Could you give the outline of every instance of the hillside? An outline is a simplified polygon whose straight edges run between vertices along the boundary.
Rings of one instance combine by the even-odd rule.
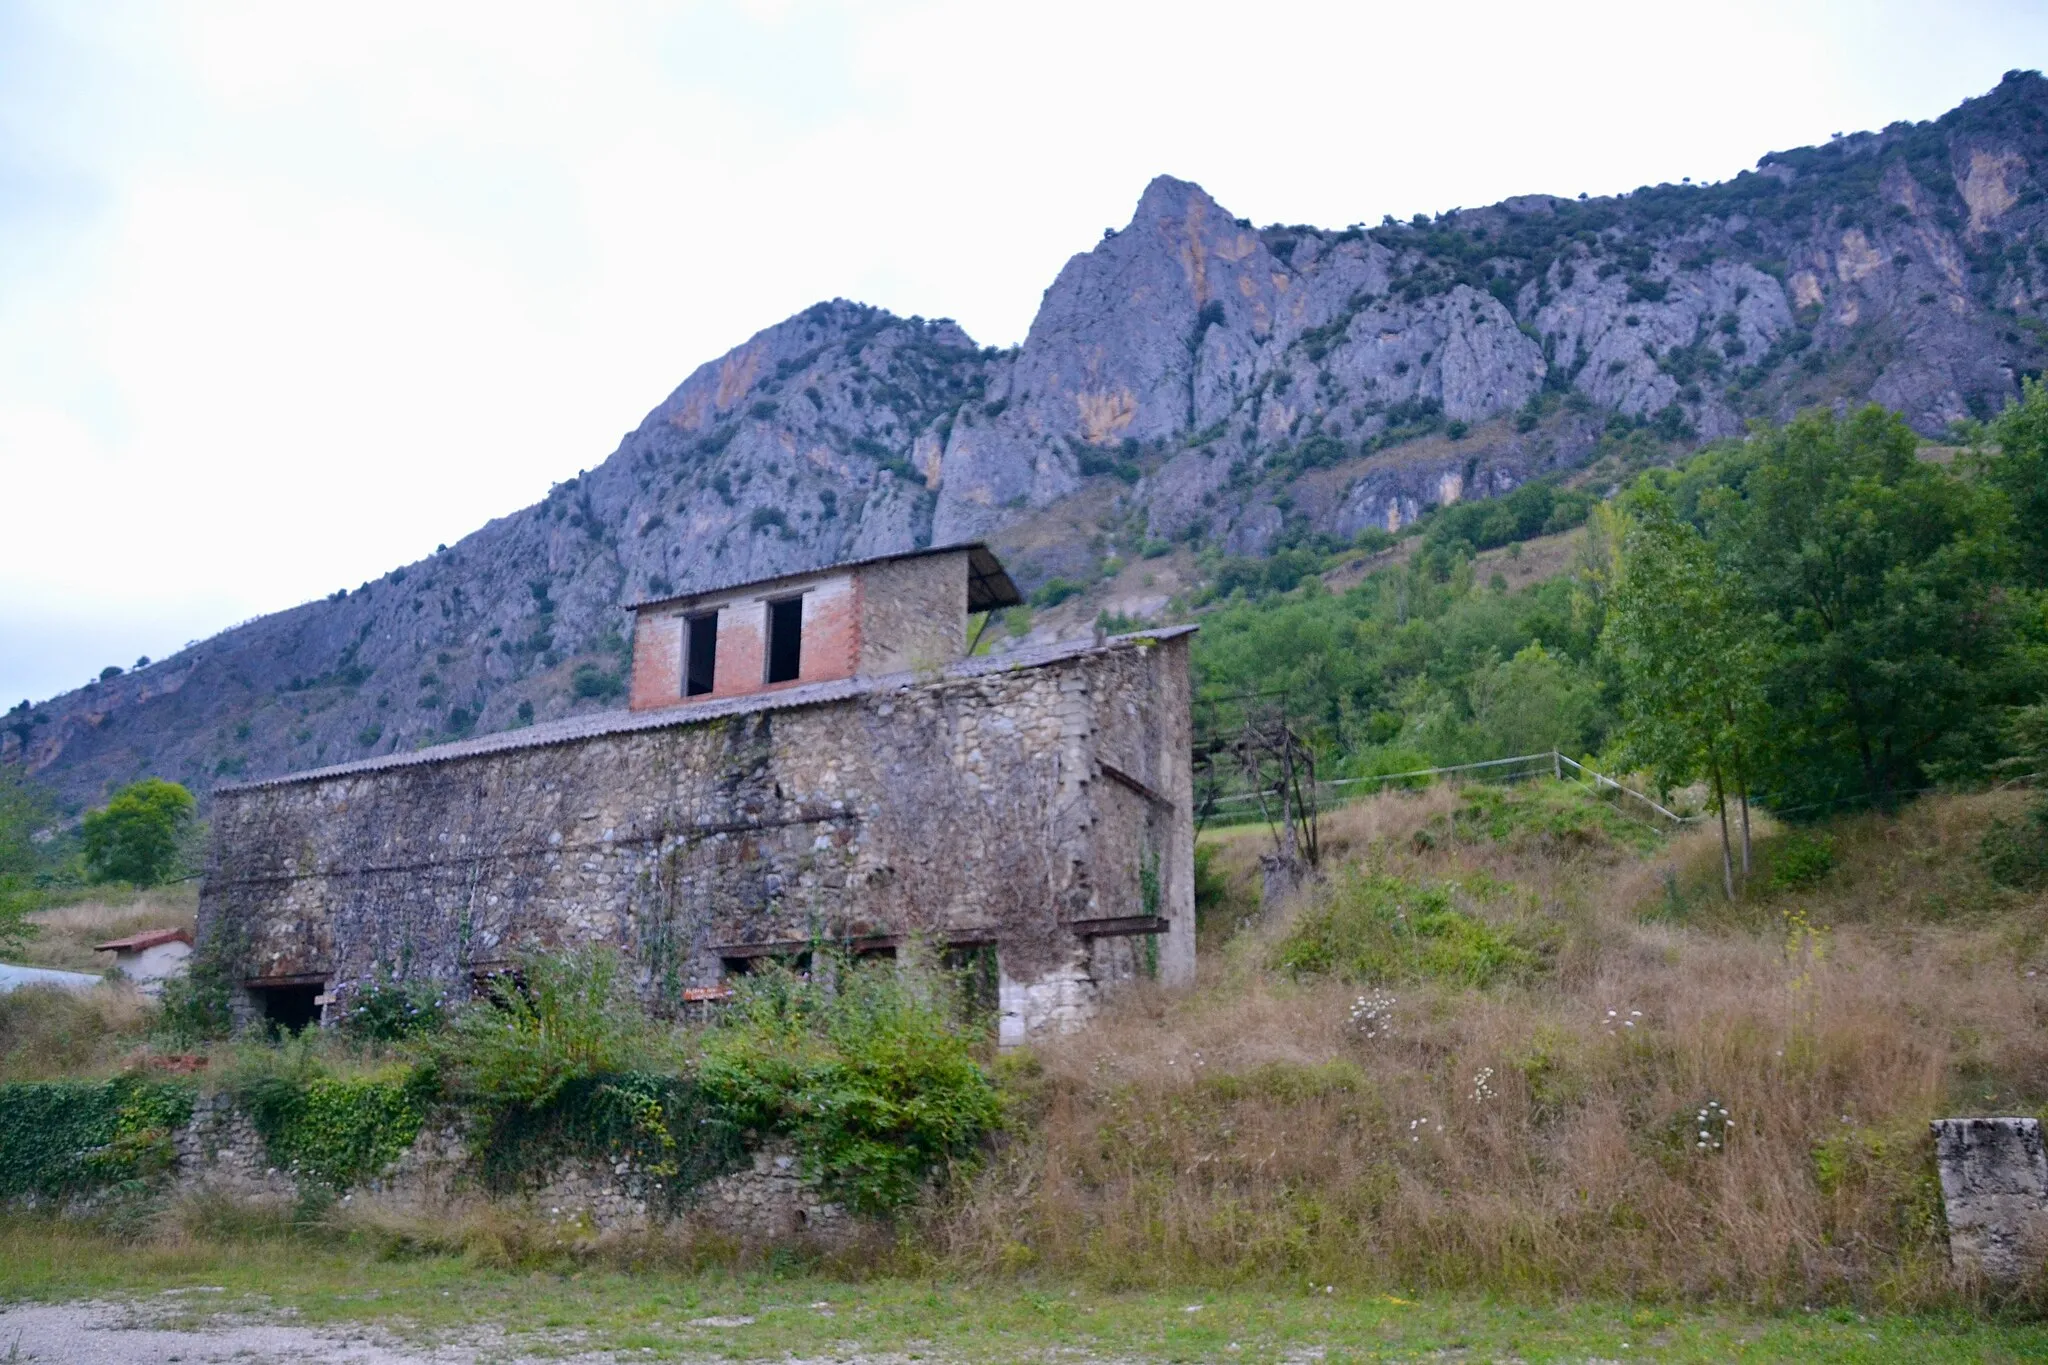
[[[990,537],[1028,590],[1058,576],[1102,587],[1040,631],[1088,620],[1097,604],[1139,615],[1158,611],[1199,577],[1195,548],[1254,558],[1308,543],[1327,549],[1414,520],[1430,505],[1501,494],[1549,471],[1576,469],[1625,440],[1648,452],[1680,449],[1819,402],[1872,399],[1902,412],[1923,435],[1997,411],[2048,355],[2048,79],[2018,72],[1942,118],[1763,157],[1757,169],[1717,185],[1658,185],[1613,199],[1536,196],[1374,228],[1252,227],[1190,183],[1162,176],[1145,189],[1130,223],[1066,264],[1020,347],[983,350],[958,327],[835,300],[803,311],[695,371],[601,462],[532,505],[362,587],[247,623],[149,666],[7,714],[0,749],[78,804],[147,772],[194,786],[338,762],[617,703],[626,599],[657,592],[965,537]]]

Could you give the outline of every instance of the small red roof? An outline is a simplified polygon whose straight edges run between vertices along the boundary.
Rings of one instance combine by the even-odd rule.
[[[177,928],[148,931],[112,940],[95,945],[95,951],[139,951],[173,941],[180,941],[189,945],[192,941],[191,931],[181,927]]]

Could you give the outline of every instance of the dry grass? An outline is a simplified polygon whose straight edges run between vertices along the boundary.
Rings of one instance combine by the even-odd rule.
[[[25,987],[0,996],[0,1082],[39,1080],[87,1074],[112,1068],[140,1044],[155,1008],[126,983],[109,981],[81,993],[45,986]]]
[[[96,891],[90,898],[30,914],[29,921],[38,928],[19,957],[25,964],[76,971],[98,972],[112,965],[110,954],[94,952],[93,945],[114,938],[156,929],[184,927],[189,930],[196,928],[197,884],[188,884],[137,891]]]
[[[1089,1031],[1012,1061],[1031,1096],[1033,1120],[951,1216],[945,1231],[957,1253],[987,1267],[1043,1266],[1117,1284],[1300,1278],[1365,1286],[1734,1298],[1772,1305],[1841,1298],[1903,1307],[1951,1298],[1926,1123],[1941,1114],[2033,1112],[2048,1104],[2048,1021],[2043,900],[1991,887],[1974,858],[1984,824],[2020,797],[1940,797],[1893,817],[1862,816],[1833,827],[1837,869],[1811,891],[1765,890],[1777,832],[1765,831],[1755,895],[1732,906],[1718,904],[1718,836],[1696,827],[1643,854],[1611,839],[1534,834],[1416,848],[1413,831],[1459,808],[1459,794],[1444,788],[1365,801],[1331,817],[1333,857],[1423,882],[1491,876],[1517,887],[1479,912],[1550,940],[1550,967],[1535,983],[1485,993],[1428,983],[1397,988],[1393,1033],[1366,1039],[1348,1018],[1366,983],[1286,979],[1262,965],[1289,918],[1283,908],[1208,957],[1197,990],[1131,999]],[[1723,1148],[1699,1149],[1696,1114],[1712,1100],[1733,1113]],[[1259,841],[1241,830],[1220,841],[1221,873],[1240,882]]]

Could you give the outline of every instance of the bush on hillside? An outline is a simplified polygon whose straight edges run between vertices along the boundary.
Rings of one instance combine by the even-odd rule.
[[[1769,850],[1771,866],[1770,881],[1772,886],[1787,889],[1806,889],[1820,884],[1834,868],[1834,841],[1826,835],[1792,832],[1775,841]]]
[[[1999,884],[2021,890],[2037,889],[2048,882],[2048,797],[2035,802],[2017,822],[1995,816],[1981,839],[1980,855],[1988,874]]]
[[[1455,905],[1456,888],[1452,884],[1419,885],[1388,875],[1347,869],[1310,902],[1270,953],[1273,967],[1298,975],[1329,974],[1364,984],[1435,980],[1482,988],[1535,969],[1539,958],[1494,927]]]

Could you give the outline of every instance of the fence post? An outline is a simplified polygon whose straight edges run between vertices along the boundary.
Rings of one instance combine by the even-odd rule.
[[[1553,758],[1554,780],[1562,781],[1562,766],[1561,755],[1559,751],[1553,749]]]

